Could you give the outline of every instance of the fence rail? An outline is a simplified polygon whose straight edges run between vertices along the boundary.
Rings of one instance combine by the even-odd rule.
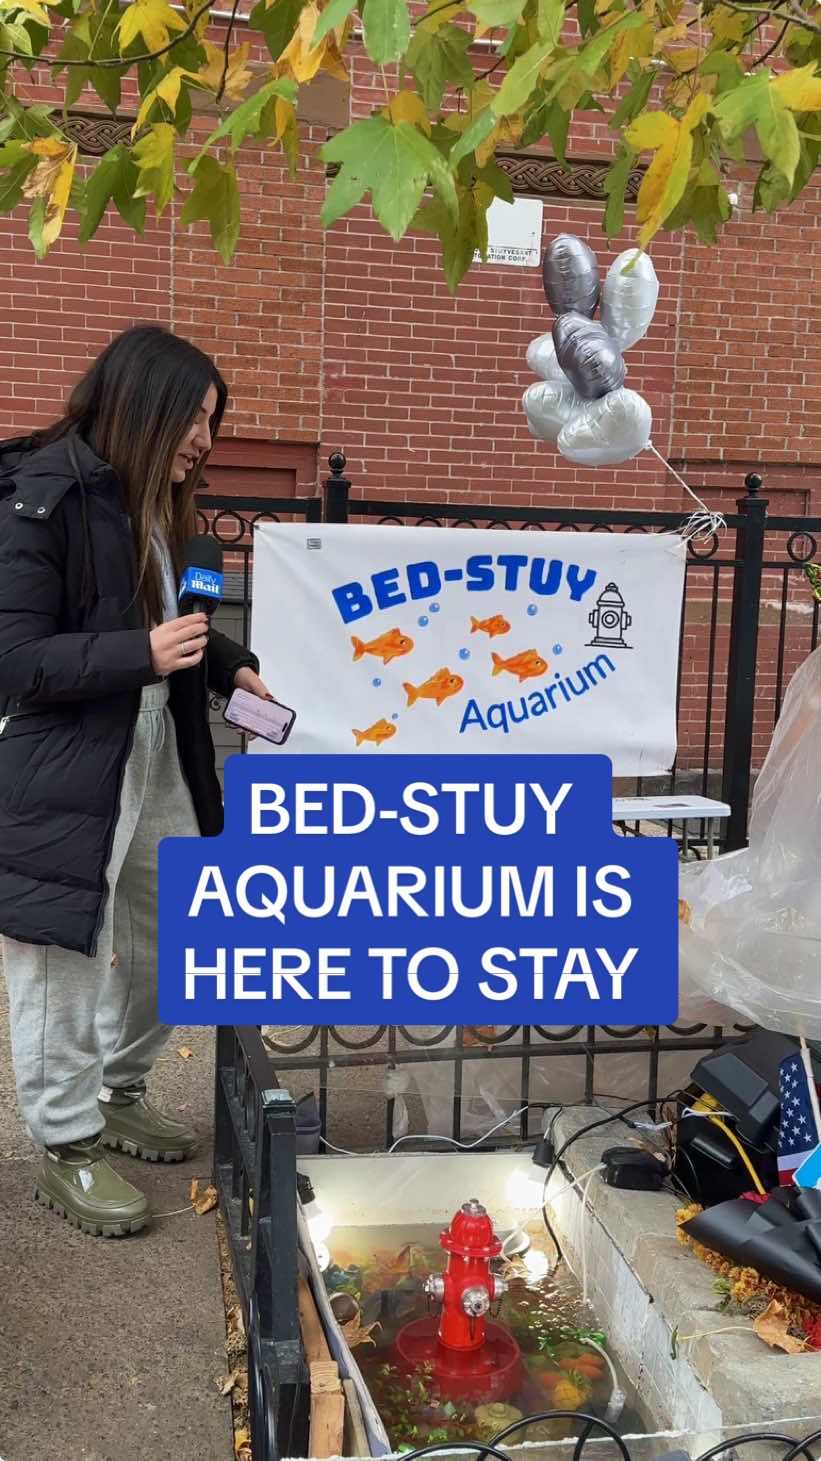
[[[300,1352],[297,1296],[296,1159],[297,1111],[292,1097],[278,1086],[277,1072],[317,1088],[322,1138],[333,1121],[332,1080],[348,1095],[346,1081],[364,1070],[378,1073],[380,1101],[368,1092],[369,1118],[359,1142],[393,1144],[398,1088],[384,1077],[404,1072],[447,1073],[444,1100],[451,1137],[458,1142],[464,1133],[466,1109],[480,1074],[506,1066],[509,1089],[505,1107],[516,1119],[493,1133],[492,1146],[532,1138],[531,1111],[548,1104],[537,1078],[565,1057],[578,1066],[578,1099],[589,1102],[618,1055],[633,1061],[649,1107],[674,1084],[665,1080],[670,1061],[687,1062],[739,1033],[703,1025],[679,1024],[660,1029],[508,1027],[500,1030],[441,1027],[437,1029],[303,1027],[269,1031],[229,1028],[218,1031],[215,1172],[248,1334],[250,1362],[249,1398],[255,1461],[307,1454],[305,1373]],[[718,791],[733,810],[722,844],[728,849],[744,846],[755,770],[764,757],[791,672],[819,643],[819,609],[803,583],[803,566],[815,557],[821,537],[821,518],[768,517],[760,476],[749,474],[735,513],[726,517],[727,535],[688,544],[678,677],[679,757],[667,778],[635,782],[635,791]],[[344,455],[335,454],[321,497],[286,499],[202,495],[197,501],[200,525],[221,541],[244,639],[248,642],[253,584],[253,526],[262,521],[360,522],[561,531],[676,532],[686,519],[678,513],[469,504],[352,496]]]

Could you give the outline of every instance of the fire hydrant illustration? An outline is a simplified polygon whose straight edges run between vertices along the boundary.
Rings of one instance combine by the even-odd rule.
[[[395,1343],[401,1365],[412,1372],[424,1364],[432,1365],[441,1392],[445,1396],[483,1402],[502,1400],[516,1393],[524,1382],[519,1346],[506,1328],[487,1317],[492,1305],[508,1290],[504,1281],[490,1270],[490,1261],[501,1253],[502,1245],[485,1208],[476,1198],[464,1203],[438,1241],[448,1256],[446,1273],[429,1276],[424,1287],[429,1299],[442,1305],[438,1320],[432,1315],[412,1322],[401,1330]]]
[[[600,595],[595,608],[589,615],[589,622],[595,632],[595,636],[589,645],[611,648],[632,648],[625,642],[624,633],[632,625],[632,617],[625,609],[624,600],[617,585],[609,582]]]

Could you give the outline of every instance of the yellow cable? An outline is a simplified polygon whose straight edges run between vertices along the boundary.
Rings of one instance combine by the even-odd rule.
[[[743,1163],[753,1180],[757,1192],[761,1195],[767,1195],[767,1191],[757,1174],[741,1142],[734,1132],[729,1128],[724,1120],[717,1115],[711,1114],[710,1107],[714,1107],[718,1104],[715,1099],[705,1093],[702,1097],[692,1103],[692,1110],[703,1112],[708,1120],[719,1128],[737,1151]]]

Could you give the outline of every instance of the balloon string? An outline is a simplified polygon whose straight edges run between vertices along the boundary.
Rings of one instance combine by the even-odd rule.
[[[680,531],[681,536],[688,540],[697,540],[711,537],[721,530],[726,529],[726,520],[721,513],[711,511],[704,502],[655,446],[650,440],[647,444],[649,449],[672,475],[687,494],[694,500],[699,510],[691,516]]]

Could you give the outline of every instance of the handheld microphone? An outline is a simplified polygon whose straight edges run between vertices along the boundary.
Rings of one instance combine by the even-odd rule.
[[[218,606],[223,593],[223,552],[219,544],[211,536],[202,534],[191,538],[186,545],[184,553],[184,567],[179,587],[178,600],[180,615],[204,612],[210,616]]]

